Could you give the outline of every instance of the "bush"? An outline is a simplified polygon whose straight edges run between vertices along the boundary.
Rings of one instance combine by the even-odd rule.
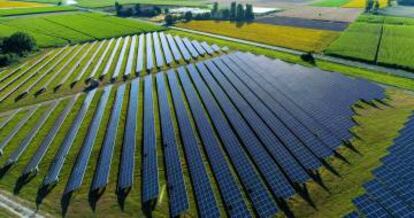
[[[302,60],[311,64],[315,64],[315,60],[311,52],[307,52],[309,53],[303,54],[300,56]]]
[[[191,11],[187,11],[184,15],[184,18],[186,22],[188,22],[192,20],[193,16]]]
[[[17,55],[12,53],[7,53],[9,54],[0,54],[0,67],[3,67],[9,65],[18,59],[18,56]]]
[[[174,17],[171,15],[169,14],[165,16],[164,20],[166,24],[167,26],[168,24],[168,26],[173,24],[174,22]]]
[[[15,53],[21,55],[22,55],[27,52],[30,52],[36,49],[36,43],[33,37],[30,35],[26,33],[22,32],[16,32],[9,37],[5,39],[4,40],[2,44],[2,51],[5,53]]]

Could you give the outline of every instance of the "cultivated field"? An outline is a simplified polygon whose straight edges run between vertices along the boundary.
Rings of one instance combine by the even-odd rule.
[[[32,34],[40,47],[61,46],[70,43],[75,43],[102,39],[150,31],[162,30],[164,28],[135,20],[125,19],[126,20],[113,16],[105,15],[94,13],[72,13],[70,14],[61,14],[42,16],[28,17],[9,19],[4,19],[0,20],[0,37],[6,37],[17,31],[24,31]]]
[[[119,0],[118,2],[121,4],[135,4],[140,3],[138,4],[159,5],[182,6],[194,7],[197,6],[206,7],[206,1],[202,0]],[[77,5],[81,7],[92,8],[113,7],[114,5],[114,1],[108,0],[102,0],[98,1],[94,0],[77,0]],[[34,2],[45,3],[56,4],[61,1],[59,0],[29,0],[29,1]]]
[[[358,16],[362,13],[362,10],[357,8],[347,8],[325,7],[300,6],[283,11],[277,13],[278,16],[289,17],[294,17],[315,20],[335,21],[344,22],[352,22],[356,20]]]
[[[29,8],[40,7],[44,7],[48,5],[34,2],[13,1],[5,0],[0,0],[0,11],[5,9],[18,8]]]
[[[342,31],[346,29],[349,23],[345,22],[324,21],[320,20],[313,20],[301,18],[289,17],[285,17],[274,15],[268,15],[270,16],[265,16],[257,17],[254,22],[261,23],[288,26],[297,27],[301,27],[306,28],[323,30],[338,31]]]
[[[318,52],[323,50],[333,41],[339,36],[339,32],[330,31],[316,30],[305,28],[301,28],[253,23],[239,24],[228,22],[202,21],[194,21],[187,23],[181,23],[177,25],[181,27],[223,35],[272,45],[295,49],[305,51],[311,51]]]
[[[414,45],[414,41],[411,36],[412,36],[414,29],[414,19],[410,18],[375,16],[370,16],[361,16],[356,23],[350,25],[350,27],[333,43],[324,51],[328,54],[343,56],[381,64],[413,69],[414,65],[411,60],[414,58],[414,54],[412,49]]]
[[[343,7],[348,8],[365,8],[367,0],[350,0],[349,2],[343,5]],[[386,0],[379,0],[380,9],[388,6],[388,1]]]
[[[74,7],[68,6],[50,6],[46,7],[24,8],[4,9],[0,10],[0,16],[8,16],[27,15],[34,14],[51,13],[58,12],[73,11],[78,10]]]

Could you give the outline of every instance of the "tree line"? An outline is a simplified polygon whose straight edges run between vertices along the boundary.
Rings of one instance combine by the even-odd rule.
[[[17,32],[11,35],[11,36],[0,39],[0,67],[3,67],[8,65],[16,61],[20,58],[25,56],[31,52],[37,49],[37,47],[36,42],[32,36],[26,33],[22,32]]]

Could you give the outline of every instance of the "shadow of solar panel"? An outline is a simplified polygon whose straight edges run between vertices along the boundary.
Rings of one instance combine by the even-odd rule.
[[[124,133],[124,139],[121,154],[120,166],[118,178],[118,190],[126,189],[131,187],[133,183],[135,160],[136,139],[137,121],[138,103],[139,93],[139,87],[140,79],[138,78],[132,81],[131,84],[130,95],[127,115],[125,128]]]
[[[64,194],[71,192],[79,188],[82,184],[92,150],[96,140],[96,137],[98,133],[101,122],[108,100],[110,94],[112,89],[112,85],[105,87],[102,95],[99,102],[91,123],[89,125],[87,133],[82,146],[79,152],[75,163],[73,167],[65,189]]]
[[[185,151],[185,154],[192,182],[198,208],[199,217],[219,217],[220,215],[208,175],[207,174],[198,145],[194,130],[192,129],[189,117],[185,107],[179,85],[174,71],[170,70],[167,74],[172,95],[181,136]]]
[[[82,106],[77,115],[63,141],[59,148],[45,177],[43,181],[43,186],[51,185],[57,182],[59,175],[64,163],[68,153],[75,139],[79,129],[82,123],[91,103],[96,92],[96,88],[88,93],[84,101]]]
[[[200,136],[202,140],[205,149],[215,177],[217,181],[223,197],[225,206],[230,217],[250,217],[250,214],[244,201],[243,197],[234,177],[229,168],[228,164],[222,151],[219,143],[214,133],[214,129],[210,126],[209,121],[198,99],[197,95],[194,91],[188,76],[183,67],[178,69],[178,73],[188,102]]]
[[[26,175],[34,171],[38,171],[38,166],[47,151],[50,144],[51,144],[67,116],[72,109],[79,95],[75,95],[77,96],[72,97],[69,102],[65,107],[63,111],[59,114],[59,116],[52,126],[48,132],[46,136],[42,141],[38,149],[37,149],[35,153],[25,167],[23,171],[22,175]]]
[[[178,148],[170,110],[170,105],[168,101],[168,95],[166,87],[166,83],[164,77],[164,73],[160,73],[156,75],[157,81],[157,85],[161,127],[162,139],[166,169],[168,188],[170,214],[173,218],[177,216],[188,210],[189,206],[188,197],[186,191]]]
[[[152,76],[151,75],[144,77],[144,107],[143,130],[143,139],[142,182],[142,201],[147,202],[153,200],[157,198],[159,193],[159,189],[158,168],[157,159],[155,126],[154,113],[154,104],[153,93]]]
[[[107,126],[104,139],[100,153],[93,180],[91,190],[96,190],[105,187],[108,183],[111,166],[116,139],[119,123],[121,117],[122,107],[124,99],[126,85],[124,83],[118,87],[116,95],[114,104],[111,111],[110,119]]]

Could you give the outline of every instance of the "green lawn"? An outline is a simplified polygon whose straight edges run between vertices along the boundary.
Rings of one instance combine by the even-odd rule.
[[[150,31],[162,30],[162,27],[130,19],[124,19],[113,16],[101,14],[84,12],[83,13],[52,14],[42,16],[15,18],[6,18],[0,19],[0,38],[8,36],[15,32],[20,31],[27,32],[34,36],[35,39],[40,47],[62,46],[62,45],[70,43],[76,43],[95,40],[99,39],[103,39],[133,34]]]
[[[79,10],[74,7],[68,6],[53,6],[49,7],[44,7],[24,8],[4,9],[0,10],[0,16],[9,16],[26,15],[35,14],[50,13],[65,12],[70,11],[74,11]]]
[[[119,0],[118,2],[123,5],[128,4],[133,4],[156,5],[180,6],[195,7],[207,7],[207,1],[205,0]],[[114,1],[112,0],[99,0],[101,1],[93,0],[78,0],[78,6],[88,8],[94,8],[107,7],[114,6]],[[56,4],[60,2],[60,0],[24,0],[22,1],[36,2],[45,3]]]
[[[322,0],[313,4],[312,5],[312,6],[323,7],[340,7],[345,4],[349,2],[351,0]]]

